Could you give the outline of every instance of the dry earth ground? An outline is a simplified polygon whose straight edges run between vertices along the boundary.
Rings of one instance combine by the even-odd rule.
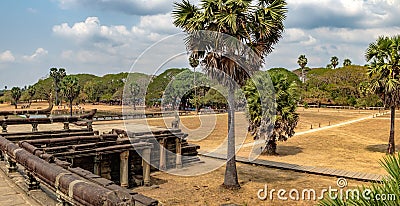
[[[143,187],[134,190],[148,196],[158,199],[164,205],[198,205],[200,206],[229,204],[246,205],[315,205],[317,201],[309,200],[307,196],[302,200],[301,194],[304,189],[314,189],[316,192],[317,200],[321,194],[323,189],[329,189],[330,185],[334,189],[339,189],[336,184],[337,178],[321,176],[262,167],[242,164],[238,163],[237,165],[239,180],[241,185],[241,189],[237,191],[233,191],[225,189],[221,186],[224,175],[224,168],[220,168],[204,175],[191,177],[186,177],[176,176],[162,172],[157,172],[152,175],[152,181],[160,187],[147,188]],[[283,189],[288,192],[293,189],[300,191],[300,201],[295,201],[290,199],[287,193],[284,195],[290,200],[278,200],[276,191],[271,201],[269,195],[266,200],[260,200],[257,195],[258,191],[266,186],[267,185],[268,194],[272,189],[278,190]],[[368,183],[348,180],[348,187],[344,188],[344,192],[348,189],[353,189],[362,184],[368,185]]]

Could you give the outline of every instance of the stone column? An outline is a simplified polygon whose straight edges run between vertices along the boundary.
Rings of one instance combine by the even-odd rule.
[[[87,128],[89,131],[93,131],[93,127],[92,126],[93,120],[88,120],[87,123]]]
[[[2,125],[2,131],[3,133],[7,133],[7,124],[4,122]]]
[[[36,190],[40,189],[40,184],[33,175],[29,172],[27,172],[27,174],[28,178],[25,180],[28,187],[28,190]]]
[[[11,173],[16,172],[18,168],[17,163],[14,161],[9,157],[7,157],[8,165],[7,164],[8,172]]]
[[[38,130],[38,123],[34,123],[30,124],[32,125],[32,132],[37,132]]]
[[[150,186],[151,182],[150,181],[150,167],[151,149],[149,148],[147,148],[143,150],[142,163],[143,171],[143,175],[144,185],[146,186]]]
[[[97,155],[94,158],[94,174],[101,176],[101,154]]]
[[[164,137],[160,142],[160,161],[159,166],[160,168],[158,169],[163,170],[167,169],[166,168],[166,150],[165,152],[166,148],[165,149],[166,145],[166,141]]]
[[[181,140],[180,138],[176,138],[176,142],[175,140],[176,144],[176,168],[182,168],[182,157],[181,152],[182,154],[181,147]]]
[[[64,125],[63,129],[65,130],[69,130],[69,122],[65,122],[63,123]]]
[[[128,150],[121,153],[120,154],[120,181],[121,187],[123,187],[127,188],[129,185],[129,178],[128,174],[129,170],[129,150]]]

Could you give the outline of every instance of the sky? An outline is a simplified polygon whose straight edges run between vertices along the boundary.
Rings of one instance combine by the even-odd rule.
[[[178,40],[182,35],[174,35],[182,31],[173,25],[171,14],[174,1],[161,0],[3,0],[0,3],[0,88],[30,85],[47,76],[51,67],[65,68],[68,74],[85,73],[100,75],[111,73],[134,71],[155,74],[155,68],[163,63],[163,67],[188,67],[183,46]],[[331,56],[338,56],[341,65],[346,57],[355,64],[366,65],[364,53],[369,44],[381,35],[390,36],[400,34],[400,21],[397,16],[400,12],[400,0],[287,0],[288,10],[283,37],[266,59],[266,68],[282,67],[292,70],[298,68],[297,59],[302,53],[306,55],[309,67],[324,67],[330,63]],[[192,4],[199,1],[191,0]]]

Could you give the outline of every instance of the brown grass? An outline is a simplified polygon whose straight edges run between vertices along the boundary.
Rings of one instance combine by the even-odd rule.
[[[152,178],[153,183],[158,184],[160,188],[149,188],[141,187],[134,190],[148,196],[158,199],[162,205],[202,205],[200,206],[228,204],[231,203],[242,205],[314,205],[318,202],[309,200],[301,201],[287,201],[277,200],[276,192],[273,202],[269,199],[263,201],[258,199],[257,194],[258,190],[264,188],[266,183],[269,191],[272,189],[284,189],[288,191],[295,189],[301,192],[304,189],[314,189],[319,197],[321,190],[330,186],[337,189],[338,188],[336,184],[337,178],[321,176],[268,168],[241,164],[237,164],[239,180],[242,188],[236,191],[224,189],[221,185],[223,181],[224,172],[224,168],[220,168],[214,171],[204,175],[193,177],[181,177],[159,172],[152,174]],[[349,184],[349,188],[353,188],[357,185],[366,184],[348,179]]]
[[[386,145],[388,140],[390,122],[388,114],[378,118],[370,119],[355,123],[343,126],[312,133],[292,137],[287,142],[278,142],[278,156],[261,156],[258,158],[269,160],[304,165],[326,167],[354,171],[383,174],[385,173],[379,164],[379,161],[385,154]],[[304,126],[312,122],[326,122],[331,121],[331,124],[336,124],[341,122],[369,116],[378,111],[339,110],[331,109],[314,109],[310,109],[303,111],[299,111],[300,115],[300,119],[296,132],[310,130]],[[215,128],[208,137],[201,141],[193,142],[200,145],[202,151],[212,151],[226,141],[227,133],[227,114],[222,115],[217,115],[217,122]],[[240,150],[237,155],[247,157],[251,150],[251,146]],[[245,119],[237,118],[236,129],[243,129]],[[190,125],[192,118],[194,126],[198,124],[197,117],[187,117],[183,119]],[[151,125],[161,126],[162,119],[149,119]],[[400,141],[400,130],[396,128],[396,142]],[[244,143],[253,141],[252,136],[248,135]],[[328,125],[320,125],[323,127]]]

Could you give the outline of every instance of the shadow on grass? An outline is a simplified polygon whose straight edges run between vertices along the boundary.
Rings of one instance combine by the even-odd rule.
[[[373,152],[375,152],[386,153],[388,146],[387,144],[378,144],[376,145],[370,145],[366,147],[366,150]]]
[[[258,183],[274,185],[281,184],[285,181],[289,182],[291,181],[295,181],[303,177],[304,177],[302,173],[298,173],[291,171],[285,171],[280,169],[264,167],[265,166],[258,166],[254,168],[248,166],[240,165],[242,166],[238,166],[238,172],[239,182],[242,186],[248,183]],[[261,170],[256,168],[262,168],[262,172]]]
[[[277,152],[279,155],[277,156],[289,156],[298,154],[302,152],[302,148],[295,146],[282,146],[278,145],[277,148]]]

